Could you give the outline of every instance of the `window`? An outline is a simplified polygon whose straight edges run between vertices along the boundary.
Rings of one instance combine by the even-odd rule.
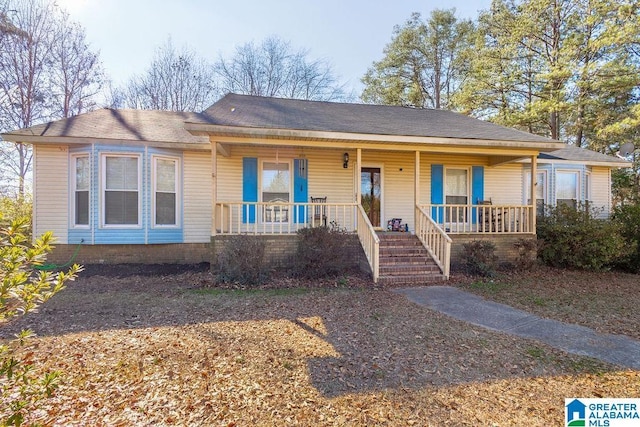
[[[446,169],[445,184],[444,188],[445,194],[445,204],[450,205],[467,205],[469,197],[469,171],[466,169]],[[446,209],[445,219],[448,223],[450,221],[457,222],[465,222],[467,207],[455,207]]]
[[[536,176],[535,188],[536,196],[536,216],[543,216],[545,212],[546,196],[547,180],[547,176],[546,171],[537,171]],[[531,204],[530,192],[531,180],[531,172],[529,171],[526,175],[524,192],[527,202],[527,204]]]
[[[570,206],[574,208],[577,208],[579,183],[577,171],[558,171],[556,174],[556,205],[559,206],[563,205]]]
[[[265,205],[263,216],[265,222],[288,222],[288,206],[277,206],[276,203],[289,203],[291,199],[290,197],[291,181],[290,167],[289,163],[269,162],[266,161],[262,163],[261,185],[261,192],[262,202],[271,202],[275,205]]]
[[[179,163],[177,158],[153,157],[154,183],[154,225],[159,226],[176,226],[178,223],[178,207],[177,203],[178,199],[177,195],[179,170],[178,167]]]
[[[103,224],[107,226],[114,225],[124,225],[135,226],[140,225],[140,199],[139,195],[140,179],[139,156],[135,155],[105,155],[103,158],[103,182],[104,188],[103,199],[104,203],[103,210]]]
[[[74,206],[73,207],[73,222],[74,226],[89,226],[89,200],[90,178],[90,160],[88,155],[79,155],[73,157],[74,170],[73,187]]]

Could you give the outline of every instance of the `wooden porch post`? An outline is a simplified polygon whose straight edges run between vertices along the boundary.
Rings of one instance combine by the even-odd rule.
[[[217,142],[211,140],[211,157],[212,171],[211,175],[212,179],[211,184],[212,209],[211,218],[211,235],[214,236],[216,235],[216,214],[217,192]]]
[[[417,207],[420,203],[420,159],[420,152],[416,150],[415,154],[415,158],[414,189],[414,207]]]
[[[361,173],[362,153],[361,148],[357,148],[356,165],[355,176],[356,174],[356,201],[358,205],[361,205],[361,196],[362,198],[361,189],[362,191],[361,184]]]
[[[531,231],[532,233],[536,233],[536,208],[537,204],[536,199],[536,192],[537,170],[537,155],[532,155],[531,160],[531,178],[530,197],[532,208],[530,223]]]

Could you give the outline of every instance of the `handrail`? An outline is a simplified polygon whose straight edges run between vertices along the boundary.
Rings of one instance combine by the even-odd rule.
[[[452,240],[445,232],[422,207],[416,206],[415,214],[416,222],[415,230],[417,236],[434,260],[442,272],[443,276],[448,279],[450,275],[450,268],[451,248]]]
[[[364,209],[361,205],[357,205],[357,234],[365,253],[368,262],[371,268],[374,283],[377,283],[379,276],[379,246],[380,240],[375,231]]]
[[[499,233],[531,234],[536,232],[531,227],[531,218],[535,213],[535,207],[530,205],[458,204],[424,204],[419,207],[449,234],[478,233],[488,234]]]

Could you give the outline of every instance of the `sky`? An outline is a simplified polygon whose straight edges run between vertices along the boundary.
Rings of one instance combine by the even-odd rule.
[[[233,1],[203,0],[56,0],[69,13],[71,18],[85,28],[88,42],[93,50],[98,50],[105,69],[115,86],[124,84],[133,74],[143,74],[149,65],[156,50],[170,38],[176,48],[187,47],[211,63],[221,55],[226,58],[232,55],[236,47],[252,41],[258,43],[270,36],[277,36],[290,43],[294,49],[308,49],[308,59],[322,59],[329,63],[340,80],[359,95],[362,89],[360,80],[372,63],[382,58],[384,46],[390,42],[394,26],[403,24],[413,12],[420,12],[424,18],[435,8],[456,8],[458,18],[476,18],[478,11],[489,8],[490,0],[449,0],[444,4],[435,1],[399,0],[239,0]]]

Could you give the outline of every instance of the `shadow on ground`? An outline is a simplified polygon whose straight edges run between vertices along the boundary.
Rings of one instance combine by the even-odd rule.
[[[208,280],[208,264],[189,267],[184,266],[182,271],[159,270],[146,266],[121,266],[109,271],[89,266],[79,279],[33,314],[0,330],[0,337],[6,337],[22,328],[32,328],[40,337],[104,331],[187,326],[220,322],[240,322],[254,329],[261,326],[255,321],[287,320],[314,339],[320,339],[332,346],[338,357],[305,357],[310,384],[327,397],[395,388],[413,389],[428,386],[442,386],[510,378],[570,374],[593,371],[602,372],[616,367],[590,359],[566,354],[536,342],[492,332],[455,320],[407,301],[404,297],[384,290],[337,288],[332,289],[239,291],[202,288]],[[215,334],[202,333],[199,339],[209,340],[211,349],[221,344]],[[279,343],[268,342],[274,335],[264,334],[265,352]],[[302,319],[318,319],[318,328]],[[279,331],[285,341],[289,332]]]

